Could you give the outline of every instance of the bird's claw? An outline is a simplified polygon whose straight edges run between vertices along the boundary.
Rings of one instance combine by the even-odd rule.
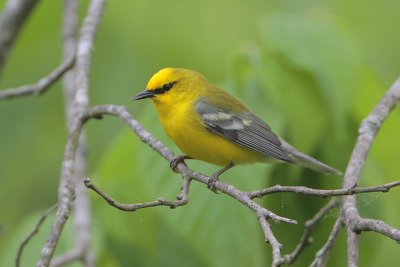
[[[209,179],[207,185],[208,188],[215,193],[218,194],[218,192],[216,188],[216,183],[218,180],[218,176],[216,175],[212,175]]]
[[[177,165],[180,163],[182,163],[186,165],[187,164],[183,161],[187,158],[185,155],[181,155],[173,159],[170,163],[170,168],[175,172],[177,172]]]

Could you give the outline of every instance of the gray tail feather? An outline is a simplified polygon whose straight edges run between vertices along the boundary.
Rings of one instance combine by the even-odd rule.
[[[299,151],[289,144],[284,140],[280,138],[281,143],[281,147],[287,154],[295,163],[314,170],[317,171],[322,172],[326,174],[342,175],[342,172],[339,171],[313,158]]]

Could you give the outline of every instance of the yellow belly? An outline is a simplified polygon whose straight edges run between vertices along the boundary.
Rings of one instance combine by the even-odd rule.
[[[191,113],[186,110],[179,110],[168,116],[160,116],[161,121],[165,130],[169,136],[185,154],[193,158],[205,161],[214,164],[224,166],[228,165],[229,163],[242,164],[246,164],[261,161],[265,161],[265,158],[260,154],[245,148],[207,130],[194,110]]]

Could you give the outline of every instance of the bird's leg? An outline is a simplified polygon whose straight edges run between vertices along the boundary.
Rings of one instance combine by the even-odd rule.
[[[218,177],[223,173],[229,169],[235,166],[235,164],[231,162],[226,166],[220,170],[216,172],[212,175],[208,181],[207,186],[210,189],[214,192],[217,193],[215,186],[216,181],[218,181]]]
[[[182,163],[186,165],[184,161],[186,159],[193,159],[193,158],[187,155],[181,155],[179,156],[178,156],[171,161],[170,164],[171,169],[176,172],[176,168],[179,163]]]

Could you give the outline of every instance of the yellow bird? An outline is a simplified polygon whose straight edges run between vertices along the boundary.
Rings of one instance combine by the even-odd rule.
[[[160,120],[167,134],[185,154],[177,157],[170,163],[173,169],[186,159],[197,159],[225,167],[212,175],[208,183],[208,187],[213,189],[220,174],[238,164],[247,164],[257,162],[275,163],[286,162],[302,165],[311,169],[329,174],[341,175],[341,172],[299,151],[275,134],[266,123],[250,111],[242,101],[219,88],[209,83],[203,75],[195,71],[181,68],[164,68],[152,76],[145,90],[134,96],[133,100],[150,98],[156,107]]]

